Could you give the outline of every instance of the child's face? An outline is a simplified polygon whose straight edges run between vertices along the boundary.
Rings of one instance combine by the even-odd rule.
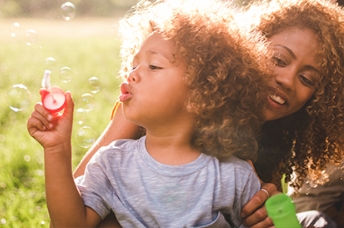
[[[274,35],[269,39],[271,42],[270,46],[274,51],[274,57],[275,63],[274,74],[270,83],[270,84],[274,91],[268,98],[268,105],[265,114],[267,120],[272,120],[281,118],[289,115],[301,109],[314,93],[316,88],[316,84],[320,77],[319,70],[319,65],[315,57],[319,50],[319,46],[313,31],[307,28],[301,29],[295,27],[284,30]]]
[[[148,129],[149,126],[157,126],[166,127],[166,123],[175,123],[181,119],[188,115],[185,108],[184,101],[187,95],[188,89],[183,80],[185,69],[185,64],[174,56],[175,50],[172,42],[164,39],[156,33],[153,33],[145,39],[137,54],[134,57],[131,71],[127,79],[127,83],[123,83],[121,87],[121,94],[120,99],[123,103],[123,110],[126,118],[135,123]]]

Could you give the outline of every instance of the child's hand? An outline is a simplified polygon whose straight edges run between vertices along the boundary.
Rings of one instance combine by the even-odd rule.
[[[70,92],[66,92],[66,106],[62,116],[53,116],[43,107],[41,103],[37,103],[35,106],[35,109],[28,120],[27,125],[28,131],[30,135],[34,138],[46,149],[53,148],[57,146],[62,145],[66,143],[70,143],[71,139],[72,128],[73,118],[73,114],[74,104]]]

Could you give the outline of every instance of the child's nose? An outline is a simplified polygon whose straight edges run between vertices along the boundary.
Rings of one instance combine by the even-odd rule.
[[[136,83],[140,81],[139,71],[139,67],[137,67],[129,73],[128,82]]]

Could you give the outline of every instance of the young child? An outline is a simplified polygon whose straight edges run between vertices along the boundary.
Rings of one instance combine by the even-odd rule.
[[[254,159],[257,148],[256,134],[264,120],[262,110],[266,101],[266,53],[261,53],[264,44],[237,29],[230,18],[231,13],[227,3],[204,0],[200,1],[185,1],[165,1],[137,7],[129,16],[121,21],[120,25],[123,42],[121,53],[123,61],[121,74],[125,79],[121,86],[120,98],[126,118],[145,129],[146,135],[137,140],[118,140],[106,147],[101,148],[89,163],[84,175],[74,183],[71,166],[71,140],[73,109],[71,94],[67,93],[67,104],[63,115],[53,120],[47,116],[45,111],[39,103],[28,121],[28,131],[44,148],[47,203],[52,223],[54,227],[94,227],[112,211],[122,227],[242,227],[240,215],[241,208],[260,188],[260,183],[250,165],[237,157],[245,159]]]

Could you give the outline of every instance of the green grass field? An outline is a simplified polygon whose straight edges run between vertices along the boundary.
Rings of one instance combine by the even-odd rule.
[[[26,123],[35,105],[41,99],[38,93],[44,71],[48,69],[52,70],[51,79],[51,84],[71,91],[75,102],[75,110],[86,104],[81,98],[83,94],[89,93],[93,95],[93,102],[88,99],[88,104],[93,104],[93,110],[86,113],[75,115],[75,120],[73,132],[73,162],[75,166],[87,150],[84,146],[76,141],[79,129],[83,126],[88,126],[96,132],[90,139],[98,137],[108,123],[112,107],[118,96],[118,86],[120,81],[117,77],[120,62],[118,56],[119,43],[116,36],[116,19],[80,19],[67,22],[63,21],[40,19],[23,19],[7,20],[1,19],[0,24],[0,75],[1,79],[0,86],[0,144],[0,227],[49,227],[49,219],[45,201],[43,152],[41,146],[28,135],[26,127]],[[11,88],[17,84],[22,84],[27,87],[29,93],[12,98]],[[101,88],[98,93],[92,94],[89,82],[90,77],[98,77]],[[60,77],[60,71],[61,67],[68,67],[72,70],[70,82],[65,83]],[[25,37],[26,31],[31,29],[36,31],[36,36]],[[12,25],[15,21],[19,23],[19,30],[13,30]],[[9,106],[23,108],[23,110],[15,112]],[[26,108],[20,103],[22,100],[30,102]],[[52,57],[56,61],[46,62],[47,57]],[[11,37],[11,33],[15,33],[15,37]],[[31,41],[31,46],[25,43]]]

